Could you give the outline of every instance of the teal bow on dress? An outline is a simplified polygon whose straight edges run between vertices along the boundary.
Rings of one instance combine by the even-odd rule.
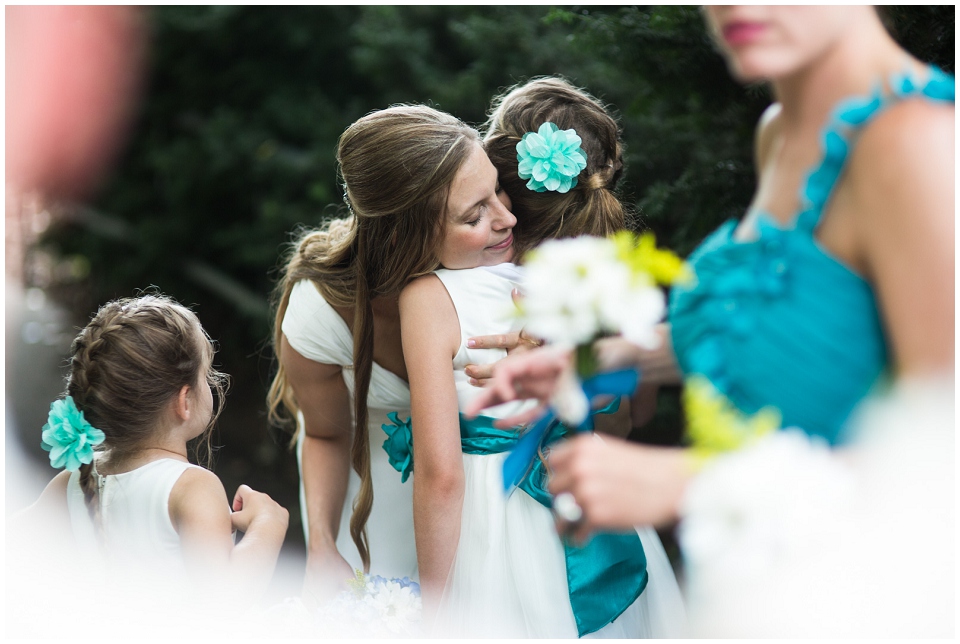
[[[641,595],[648,581],[645,555],[637,532],[631,531],[623,534],[601,533],[594,535],[588,543],[581,547],[563,541],[569,595],[572,609],[580,636],[597,631],[615,620]],[[463,453],[484,455],[502,453],[516,448],[522,438],[517,429],[499,429],[493,426],[497,419],[485,416],[469,419],[460,414],[461,445]],[[395,469],[402,473],[404,482],[413,470],[411,422],[409,418],[402,422],[395,412],[387,415],[394,423],[382,426],[389,438],[383,444]],[[516,487],[547,508],[552,506],[552,497],[546,489],[547,475],[542,461],[538,457],[523,473]],[[553,423],[537,445],[550,445],[571,431],[561,423]],[[604,408],[592,413],[612,413],[619,408],[619,398]]]

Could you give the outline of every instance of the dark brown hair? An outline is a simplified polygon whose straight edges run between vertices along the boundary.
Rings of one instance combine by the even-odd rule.
[[[274,348],[278,351],[282,334],[282,323],[294,284],[304,279],[311,279],[330,306],[354,309],[354,434],[350,460],[361,481],[350,521],[351,536],[358,549],[365,570],[369,570],[369,554],[365,526],[373,504],[366,402],[373,361],[373,331],[372,298],[397,295],[410,280],[437,269],[444,230],[444,212],[451,182],[479,139],[479,134],[453,116],[425,106],[402,105],[371,113],[355,122],[339,138],[337,161],[350,216],[328,222],[323,228],[302,234],[289,255],[275,295]],[[300,410],[281,363],[267,394],[270,420],[286,425]]]
[[[202,374],[215,393],[216,405],[206,429],[198,439],[198,451],[208,468],[212,460],[210,437],[213,426],[223,407],[228,378],[211,367],[215,348],[195,314],[166,296],[154,294],[141,297],[115,300],[103,305],[72,343],[67,393],[90,424],[104,433],[105,440],[97,449],[121,457],[133,454],[148,444],[155,435],[164,410],[184,386],[196,387]],[[83,464],[80,469],[80,484],[92,516],[99,526],[99,505],[96,501],[97,485],[92,475],[93,464]]]
[[[518,217],[515,234],[519,254],[547,238],[571,237],[586,234],[604,236],[626,228],[626,211],[614,191],[623,171],[623,150],[618,123],[599,100],[559,77],[539,77],[511,88],[493,101],[490,115],[484,129],[484,147],[491,161],[498,170],[500,185],[512,200],[512,212]],[[578,175],[578,184],[566,193],[532,191],[526,187],[527,180],[519,178],[516,146],[526,132],[536,132],[544,122],[551,122],[561,129],[574,129],[582,140],[581,146],[587,156],[587,167]]]

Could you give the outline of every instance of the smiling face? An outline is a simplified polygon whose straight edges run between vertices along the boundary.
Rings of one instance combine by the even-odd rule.
[[[751,5],[747,6],[705,6],[708,27],[714,40],[718,45],[727,61],[730,72],[740,81],[751,82],[765,80],[774,81],[797,72],[826,54],[832,47],[839,43],[854,21],[861,18],[864,11],[874,11],[869,7],[831,6],[768,6]]]
[[[479,144],[474,144],[474,149],[457,173],[451,185],[446,205],[444,238],[439,259],[444,268],[459,269],[494,265],[511,261],[515,255],[512,230],[517,220],[510,211],[510,200],[499,187],[497,171]]]

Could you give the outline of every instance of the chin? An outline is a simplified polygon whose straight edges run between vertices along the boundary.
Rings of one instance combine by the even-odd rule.
[[[745,52],[740,55],[732,55],[728,57],[727,62],[728,69],[734,79],[741,83],[746,84],[774,81],[789,75],[797,70],[797,66],[782,57],[772,55],[768,52]]]

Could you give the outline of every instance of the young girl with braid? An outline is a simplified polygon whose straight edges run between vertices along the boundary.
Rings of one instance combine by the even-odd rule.
[[[214,346],[192,311],[159,294],[118,300],[104,304],[72,343],[71,370],[64,398],[53,402],[41,439],[53,467],[66,469],[51,481],[29,513],[70,519],[60,532],[73,534],[77,552],[94,558],[78,560],[114,580],[117,574],[140,592],[158,581],[185,590],[200,582],[253,601],[269,584],[287,527],[288,513],[268,496],[241,485],[230,503],[221,482],[213,472],[188,462],[188,443],[196,440],[210,458],[210,432],[222,407],[227,377],[212,368]],[[242,539],[234,544],[234,531],[244,532]]]

